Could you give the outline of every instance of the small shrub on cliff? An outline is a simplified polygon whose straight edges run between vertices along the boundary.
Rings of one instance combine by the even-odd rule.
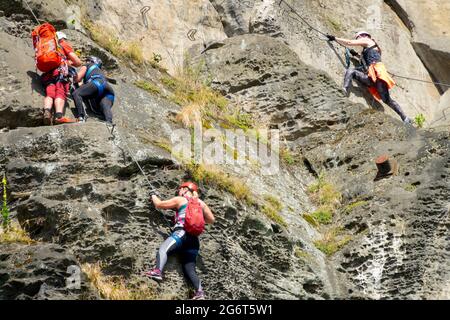
[[[91,283],[98,291],[102,298],[109,300],[152,300],[156,299],[156,295],[154,291],[150,289],[146,284],[139,287],[133,287],[135,288],[128,287],[124,279],[117,276],[105,276],[102,271],[101,263],[93,264],[87,264],[82,265],[82,270],[86,275]]]
[[[324,174],[320,174],[316,182],[308,187],[308,191],[314,203],[320,207],[312,213],[303,216],[311,225],[317,226],[320,224],[331,224],[334,214],[336,210],[341,204],[342,197],[341,193],[337,190],[335,186],[328,182],[325,177]]]
[[[351,240],[351,236],[347,235],[342,235],[340,228],[334,228],[329,230],[323,235],[322,239],[315,241],[314,243],[317,249],[318,249],[328,256],[332,255],[344,247]]]
[[[114,33],[112,30],[100,25],[86,19],[82,21],[83,26],[88,30],[92,38],[95,42],[115,56],[122,59],[130,61],[136,65],[142,65],[145,61],[143,54],[142,47],[140,43],[136,41],[128,42],[121,41]]]
[[[7,230],[4,229],[0,231],[0,243],[19,243],[26,244],[30,245],[36,243],[36,241],[30,238],[29,234],[24,230],[21,228],[19,224],[14,223],[10,224]]]
[[[176,76],[172,78],[168,77],[164,77],[160,80],[172,91],[172,95],[169,99],[182,107],[176,118],[180,122],[186,127],[193,127],[195,123],[199,122],[208,128],[212,122],[217,122],[222,128],[237,128],[246,131],[254,127],[254,121],[250,114],[244,112],[238,107],[230,107],[226,98],[220,93],[212,89],[209,85],[208,80],[203,79],[201,75],[202,64],[192,65],[187,57],[186,62],[186,66],[178,70]]]
[[[280,152],[279,152],[282,162],[289,166],[295,165],[298,161],[298,154],[294,153],[286,146],[280,148]]]
[[[418,114],[417,116],[416,114],[414,121],[419,128],[422,128],[424,124],[426,121],[425,116],[422,114]]]
[[[262,207],[262,211],[269,219],[282,226],[287,227],[287,224],[279,212],[283,209],[283,206],[279,200],[275,197],[271,195],[266,195],[264,198],[265,202]]]
[[[369,202],[365,201],[357,201],[348,205],[344,208],[344,212],[348,214],[352,212],[352,211],[358,207],[360,207],[365,205]]]
[[[331,208],[324,206],[325,207],[321,207],[317,210],[310,214],[304,214],[304,218],[311,224],[315,226],[317,226],[320,224],[329,224],[332,222],[333,216],[333,212]]]
[[[240,179],[229,174],[228,174],[216,166],[210,165],[206,165],[191,163],[184,163],[187,169],[195,181],[209,185],[213,185],[219,189],[226,191],[234,195],[237,199],[245,201],[246,203],[250,205],[254,204],[254,200],[250,190],[246,184]]]
[[[160,94],[160,90],[157,86],[150,82],[149,81],[139,80],[140,81],[135,81],[134,84],[138,87],[150,93],[155,94]]]

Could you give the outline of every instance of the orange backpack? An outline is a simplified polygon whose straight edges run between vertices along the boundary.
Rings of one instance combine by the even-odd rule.
[[[33,45],[35,52],[36,67],[42,72],[48,72],[53,70],[61,66],[65,62],[66,58],[64,52],[60,46],[59,47],[58,40],[56,34],[56,30],[50,23],[45,23],[35,28],[32,32]]]

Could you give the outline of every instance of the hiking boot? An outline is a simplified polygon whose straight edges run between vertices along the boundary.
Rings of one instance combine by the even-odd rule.
[[[194,295],[192,299],[193,300],[204,300],[206,299],[204,291],[200,289],[201,290],[197,290]]]
[[[158,281],[162,281],[163,280],[162,276],[162,272],[158,269],[156,268],[144,273],[144,275],[150,278]]]
[[[74,123],[77,122],[69,118],[65,117],[60,117],[62,118],[57,118],[54,120],[54,124],[61,124],[70,123]]]
[[[44,125],[48,126],[52,125],[52,116],[51,109],[44,109],[43,120]]]

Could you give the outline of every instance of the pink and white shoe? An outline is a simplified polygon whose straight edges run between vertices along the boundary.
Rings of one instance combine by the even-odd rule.
[[[159,269],[155,268],[151,270],[144,273],[144,275],[150,278],[158,281],[162,281],[163,280],[162,273]]]
[[[192,299],[193,300],[205,300],[206,298],[204,291],[200,289],[201,290],[196,291]]]

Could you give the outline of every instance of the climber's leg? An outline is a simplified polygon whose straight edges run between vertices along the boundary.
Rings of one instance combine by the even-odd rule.
[[[344,93],[348,96],[350,87],[353,79],[355,79],[361,83],[367,86],[369,86],[373,85],[373,84],[370,78],[364,73],[354,68],[348,68],[346,72],[344,79],[344,84],[343,89]]]
[[[382,80],[377,80],[376,85],[377,90],[381,97],[384,103],[385,103],[390,107],[401,117],[402,121],[405,121],[409,120],[409,119],[403,111],[400,106],[396,101],[392,99],[389,93],[389,90],[386,83]]]

